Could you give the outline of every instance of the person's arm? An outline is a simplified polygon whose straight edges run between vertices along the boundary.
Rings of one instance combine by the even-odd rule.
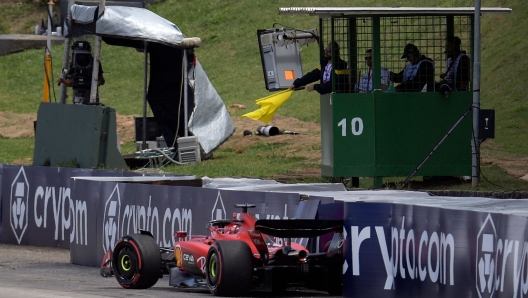
[[[402,70],[402,71],[398,73],[390,72],[390,77],[391,81],[395,82],[396,83],[400,83],[402,82],[404,70]]]
[[[420,66],[421,70],[425,73],[425,83],[422,78],[420,82],[422,89],[424,85],[425,84],[423,83],[427,84],[427,91],[434,91],[435,82],[434,79],[435,68],[434,67],[434,62],[430,61],[424,61]]]
[[[320,79],[320,75],[321,71],[317,68],[306,74],[300,78],[296,79],[290,87],[289,89],[297,88],[305,86]]]
[[[104,85],[105,84],[105,80],[103,75],[104,71],[103,70],[101,62],[99,65],[98,80],[98,86]]]
[[[425,84],[428,84],[428,89],[433,90],[431,89],[434,84],[434,67],[431,61],[427,60],[421,62],[416,74],[413,79],[402,83],[395,89],[400,92],[421,92]]]
[[[382,68],[381,71],[381,90],[383,91],[387,90],[390,84],[390,72],[388,69],[384,68]]]
[[[325,83],[315,84],[313,86],[315,91],[316,91],[321,94],[327,94],[332,92],[332,80],[330,80]]]
[[[67,87],[71,87],[71,79],[63,79],[59,77],[57,80],[57,83],[60,87],[60,84],[63,84],[67,86]]]
[[[103,73],[100,73],[98,79],[98,86],[104,85],[105,84],[105,80],[102,74]]]
[[[470,61],[469,56],[465,55],[460,58],[459,64],[457,68],[456,85],[457,90],[459,90],[464,91],[469,90],[470,74]]]

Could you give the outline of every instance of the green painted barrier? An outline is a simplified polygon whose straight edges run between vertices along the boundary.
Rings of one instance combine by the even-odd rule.
[[[89,168],[124,169],[129,169],[117,148],[116,117],[115,109],[106,106],[92,105],[75,105],[43,102],[38,109],[33,166],[55,166]]]
[[[437,93],[388,93],[376,92],[368,94],[349,94],[337,93],[321,96],[322,148],[323,153],[322,172],[323,176],[338,177],[371,177],[408,176],[416,169],[473,103],[471,92],[453,92],[446,98]],[[471,175],[471,158],[472,116],[469,112],[417,172],[417,176],[458,176]]]

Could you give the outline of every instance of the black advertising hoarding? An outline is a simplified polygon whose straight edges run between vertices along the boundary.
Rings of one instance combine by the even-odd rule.
[[[2,185],[3,185],[2,181],[3,181],[2,177],[3,173],[3,169],[4,165],[2,164],[0,164],[0,235],[2,235],[2,222],[3,224],[2,217],[2,197]]]
[[[528,246],[526,230],[527,219],[520,216],[502,214],[388,203],[347,202],[320,206],[326,216],[338,214],[341,209],[344,213],[346,238],[344,244],[345,258],[343,266],[344,278],[344,297],[478,297],[482,298],[501,297],[526,297],[528,290]]]
[[[72,263],[93,266],[99,266],[105,251],[113,246],[119,237],[131,233],[135,233],[139,228],[151,231],[161,247],[171,247],[174,242],[174,231],[185,230],[190,235],[207,233],[206,225],[211,219],[229,218],[239,211],[233,205],[248,203],[257,205],[255,209],[249,209],[260,218],[290,218],[294,216],[299,202],[299,193],[260,192],[210,189],[206,188],[95,181],[80,178],[75,180],[70,177],[111,176],[136,176],[140,174],[117,171],[105,171],[34,166],[30,167],[3,165],[0,169],[1,207],[0,243],[70,248]]]
[[[76,206],[83,208],[72,198],[71,180],[61,176],[67,175],[63,172],[59,172],[57,168],[43,167],[31,167],[9,166],[4,165],[2,171],[2,215],[3,221],[6,226],[2,229],[1,238],[2,243],[42,246],[51,246],[69,248],[70,241],[75,241],[76,235],[71,233],[70,229],[75,223]],[[78,170],[77,174],[81,171],[89,172],[89,170]]]
[[[71,243],[80,241],[86,237],[85,232],[90,221],[87,213],[91,204],[95,204],[91,190],[86,189],[86,196],[81,199],[73,197],[73,176],[86,176],[109,175],[123,176],[124,171],[107,171],[84,169],[31,166],[27,167],[22,166],[2,165],[1,172],[0,194],[1,212],[0,218],[2,222],[0,232],[0,243],[69,248]],[[141,174],[131,173],[137,176]]]
[[[75,179],[75,198],[80,201],[90,200],[97,201],[96,208],[88,210],[90,221],[87,241],[71,243],[71,257],[74,264],[93,266],[100,266],[105,252],[113,248],[117,240],[124,235],[137,233],[138,229],[149,230],[160,247],[172,247],[174,243],[174,232],[182,230],[187,231],[189,236],[208,233],[206,226],[208,222],[214,219],[230,218],[241,209],[235,208],[235,204],[255,204],[256,208],[248,210],[255,213],[257,218],[290,218],[294,216],[299,202],[299,195],[295,193],[278,193],[224,190],[179,186],[171,186],[125,183],[102,182]],[[95,199],[94,194],[99,195]]]

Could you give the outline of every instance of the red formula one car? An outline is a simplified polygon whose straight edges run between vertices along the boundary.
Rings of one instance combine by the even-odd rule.
[[[310,220],[302,219],[280,220],[257,220],[246,211],[256,205],[243,204],[235,206],[243,209],[240,216],[234,214],[233,219],[211,221],[208,226],[211,236],[193,236],[188,241],[186,232],[176,232],[174,248],[159,248],[149,232],[143,231],[139,234],[125,236],[118,241],[113,251],[106,252],[101,268],[101,275],[105,277],[114,275],[121,286],[128,289],[148,288],[156,284],[157,280],[165,274],[169,274],[169,285],[177,287],[207,287],[211,293],[221,296],[245,296],[252,290],[270,291],[276,294],[284,291],[291,286],[327,291],[333,295],[340,295],[342,291],[342,270],[343,258],[342,249],[343,239],[342,234],[343,220]],[[333,237],[325,247],[324,252],[316,253],[309,253],[306,247],[291,241],[291,238],[309,238],[325,235],[333,232]],[[284,245],[277,245],[270,237],[285,238]]]

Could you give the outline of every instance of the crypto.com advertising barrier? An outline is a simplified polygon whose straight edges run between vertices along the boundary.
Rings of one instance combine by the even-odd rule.
[[[72,263],[93,266],[100,266],[104,253],[113,247],[119,238],[127,234],[137,233],[139,229],[151,231],[160,247],[172,247],[174,243],[174,232],[186,230],[189,236],[208,233],[206,226],[209,220],[231,218],[234,212],[241,212],[233,205],[246,203],[255,204],[256,208],[250,209],[258,218],[281,219],[294,217],[301,218],[314,218],[320,201],[333,202],[333,198],[322,198],[305,203],[307,214],[295,214],[300,203],[299,193],[287,193],[223,190],[195,187],[167,186],[146,184],[85,180],[81,178],[74,179],[70,177],[103,176],[115,177],[140,175],[136,173],[43,167],[28,167],[0,165],[1,187],[0,243],[70,248]]]
[[[83,237],[78,241],[71,242],[72,263],[91,266],[99,266],[106,251],[112,249],[119,238],[125,235],[137,233],[138,229],[148,230],[153,234],[154,238],[160,247],[172,247],[174,243],[174,232],[179,231],[186,231],[189,236],[199,234],[207,234],[206,224],[211,220],[218,219],[231,218],[234,212],[241,212],[233,205],[246,203],[255,204],[256,208],[248,210],[255,213],[257,218],[280,219],[293,217],[299,204],[299,193],[279,193],[223,190],[192,187],[168,186],[92,181],[76,179],[74,196],[78,201],[95,203],[86,205],[86,213],[88,219],[84,225],[78,227]]]
[[[476,297],[484,298],[499,297],[528,297],[528,246],[526,230],[528,220],[522,216],[503,214],[386,203],[347,202],[341,207],[333,206],[335,210],[342,209],[345,221],[344,245],[345,257],[343,266],[344,278],[343,294],[347,297]],[[330,207],[337,204],[321,205],[320,210]]]
[[[33,166],[29,167],[5,165],[0,165],[0,204],[1,208],[0,217],[0,243],[69,248],[71,242],[80,241],[86,236],[85,230],[88,219],[88,205],[95,203],[85,198],[77,199],[73,197],[73,180],[69,177],[78,176],[112,176],[117,177],[142,175],[137,173],[118,171],[107,171],[84,169],[45,167]]]

